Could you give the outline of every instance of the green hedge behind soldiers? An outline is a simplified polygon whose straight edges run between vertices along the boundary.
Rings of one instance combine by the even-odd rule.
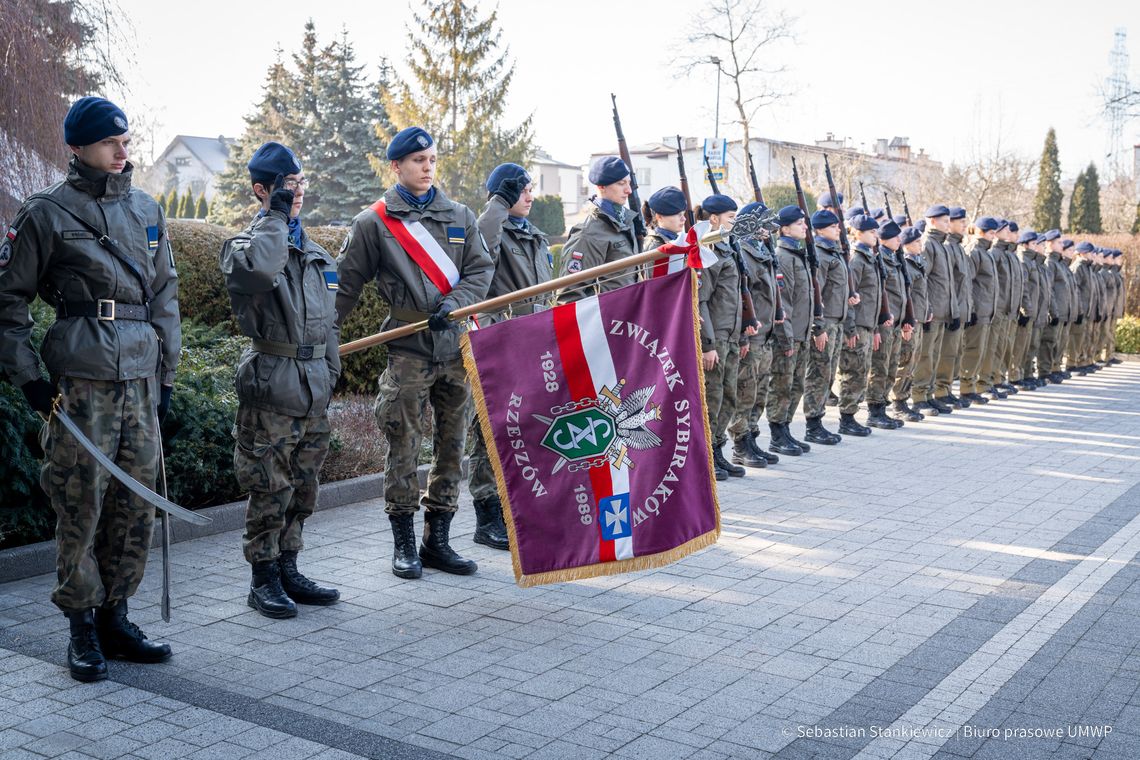
[[[434,184],[437,155],[434,139],[421,127],[409,127],[395,135],[386,153],[398,183],[386,191],[382,199],[355,217],[338,262],[340,285],[336,301],[339,325],[354,307],[366,284],[374,279],[381,298],[391,306],[381,330],[427,320],[430,329],[388,342],[388,365],[381,376],[375,411],[378,425],[387,443],[384,495],[394,538],[393,573],[402,578],[420,578],[423,565],[463,576],[477,571],[477,564],[458,555],[451,546],[448,531],[458,505],[462,455],[470,419],[469,390],[460,354],[458,325],[447,317],[451,311],[483,300],[493,279],[494,265],[476,225],[476,215],[465,206],[449,199]],[[425,493],[421,494],[416,470],[429,404],[434,418],[433,456]],[[413,516],[422,504],[425,510],[424,533],[417,556]]]
[[[132,187],[133,166],[128,160],[129,131],[125,113],[104,98],[85,97],[72,104],[64,124],[65,140],[73,152],[66,179],[27,199],[0,244],[0,370],[24,392],[32,409],[47,417],[58,402],[92,443],[144,486],[155,488],[161,452],[159,422],[168,409],[181,343],[176,274],[162,209],[150,195]],[[51,598],[71,623],[68,659],[71,676],[83,682],[107,679],[107,656],[148,663],[170,658],[170,646],[151,642],[127,617],[127,599],[133,596],[144,574],[155,510],[113,479],[53,416],[41,436],[46,459],[40,481],[56,512],[57,582]],[[47,333],[39,356],[30,342],[32,320],[28,304],[39,294],[57,310],[57,319]],[[51,376],[50,382],[40,377],[41,356]]]
[[[241,359],[235,381],[239,407],[233,433],[235,438],[234,463],[238,484],[249,493],[242,550],[253,571],[247,603],[267,618],[295,617],[297,604],[329,605],[339,600],[339,591],[319,586],[298,571],[297,558],[303,547],[302,528],[317,506],[319,470],[328,452],[331,431],[326,411],[341,369],[334,326],[337,277],[334,259],[305,233],[299,218],[307,183],[299,160],[288,147],[269,141],[256,150],[248,164],[253,192],[263,206],[254,221],[241,233],[225,242],[220,253],[220,266],[242,334],[254,340]]]

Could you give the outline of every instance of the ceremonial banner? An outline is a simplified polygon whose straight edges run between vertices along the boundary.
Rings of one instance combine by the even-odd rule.
[[[664,565],[716,541],[720,527],[700,360],[695,275],[687,270],[469,332],[463,339],[464,359],[504,509],[517,583],[529,586],[639,570]]]

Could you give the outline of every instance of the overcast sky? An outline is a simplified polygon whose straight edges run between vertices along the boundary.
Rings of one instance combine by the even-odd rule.
[[[942,162],[967,159],[979,146],[996,140],[1027,156],[1038,156],[1048,127],[1055,126],[1065,178],[1071,178],[1091,160],[1102,165],[1106,142],[1098,88],[1107,75],[1114,28],[1124,26],[1140,37],[1140,5],[1118,0],[962,0],[939,4],[884,0],[867,4],[824,0],[783,5],[771,3],[797,16],[795,41],[773,51],[773,64],[789,69],[780,86],[794,93],[753,120],[753,134],[809,144],[831,131],[864,146],[881,137],[903,136]],[[683,42],[693,3],[678,0],[546,2],[499,0],[499,24],[517,66],[507,114],[512,121],[533,113],[536,143],[562,161],[577,164],[614,145],[609,94],[616,92],[627,137],[633,143],[656,141],[666,135],[713,136],[716,81],[713,66],[697,66],[679,76],[672,61],[684,54],[699,54]],[[157,137],[159,151],[174,134],[237,136],[260,93],[265,73],[278,46],[290,53],[299,47],[306,19],[313,18],[322,44],[346,28],[362,63],[373,73],[380,56],[388,56],[402,72],[410,7],[406,2],[292,1],[256,3],[207,0],[172,5],[151,0],[118,0],[137,40],[134,65],[129,68],[130,95],[124,98],[128,114],[152,108],[162,125]],[[720,133],[736,137],[726,81],[722,81]],[[1140,47],[1130,37],[1131,81],[1140,80]],[[1125,128],[1125,146],[1140,142],[1140,122]],[[497,4],[480,2],[480,10],[490,12]]]

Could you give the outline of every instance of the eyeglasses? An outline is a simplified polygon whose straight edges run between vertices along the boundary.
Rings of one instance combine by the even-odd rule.
[[[310,181],[306,176],[299,179],[291,179],[283,181],[283,187],[291,191],[296,191],[299,189],[305,189],[310,185]]]

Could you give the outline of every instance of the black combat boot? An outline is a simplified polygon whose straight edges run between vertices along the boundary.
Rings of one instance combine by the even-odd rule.
[[[940,399],[931,397],[928,402],[932,408],[940,414],[951,414],[953,410],[950,406],[945,403]]]
[[[748,434],[735,439],[733,444],[732,463],[748,467],[759,468],[765,468],[767,465],[767,461],[756,449],[755,441]]]
[[[416,548],[414,529],[414,514],[390,514],[389,517],[393,534],[394,548],[392,564],[392,573],[398,577],[406,579],[416,579],[422,576],[422,564]]]
[[[931,400],[925,400],[923,401],[915,402],[912,408],[915,411],[925,416],[939,416],[941,413],[933,404]]]
[[[868,411],[867,426],[888,430],[896,430],[898,426],[895,421],[885,415],[885,405],[877,404],[868,404]]]
[[[335,603],[340,597],[339,590],[320,586],[299,572],[297,565],[298,551],[281,551],[279,558],[280,577],[282,588],[286,595],[296,603],[302,604],[327,606]]]
[[[1060,372],[1062,378],[1067,380],[1072,378],[1072,374],[1071,370],[1067,369]]]
[[[449,528],[455,512],[436,510],[427,510],[425,514],[424,531],[419,553],[422,564],[451,574],[462,575],[474,574],[477,569],[477,562],[462,557],[452,549],[449,543]]]
[[[1063,384],[1064,378],[1060,372],[1051,372],[1048,376],[1049,381],[1054,384]]]
[[[840,435],[828,431],[822,424],[822,418],[806,418],[805,440],[813,443],[817,443],[823,445],[837,445],[842,439]]]
[[[904,399],[900,399],[893,402],[893,408],[897,415],[909,422],[918,422],[924,419],[925,415],[915,409],[910,407]]]
[[[870,428],[864,426],[857,422],[853,414],[840,413],[841,422],[839,428],[839,432],[843,435],[850,435],[860,437],[864,437],[869,436],[872,432]]]
[[[786,426],[776,423],[770,422],[770,442],[769,451],[790,456],[800,456],[803,452],[802,448],[793,442],[786,432]]]
[[[998,384],[996,387],[1003,391],[1008,395],[1015,395],[1020,392],[1016,385],[1007,382],[1007,383]]]
[[[989,404],[989,400],[980,394],[975,392],[972,392],[968,394],[964,394],[963,398],[968,400],[969,402],[981,405]]]
[[[713,455],[714,465],[728,473],[729,477],[744,477],[746,470],[742,467],[731,463],[723,456],[722,447],[714,445]]]
[[[1123,360],[1119,359],[1114,355],[1105,362],[1106,366],[1113,365],[1118,365],[1123,363]]]
[[[275,619],[293,618],[298,614],[295,603],[284,591],[281,580],[281,571],[277,560],[266,560],[253,563],[251,585],[246,603],[264,616]]]
[[[476,499],[473,503],[476,516],[476,527],[473,542],[497,549],[509,550],[509,542],[501,510],[501,502],[497,494],[481,499]]]
[[[996,400],[1003,400],[1008,398],[1008,394],[1004,393],[997,385],[993,385],[988,391],[991,399]]]
[[[800,448],[803,453],[807,453],[811,451],[811,446],[807,443],[794,438],[790,432],[790,428],[788,423],[783,423],[782,426],[783,431],[787,439]]]
[[[68,663],[71,678],[83,682],[91,682],[105,680],[108,676],[107,666],[97,633],[92,609],[77,611],[70,611],[65,613],[70,625],[70,638],[68,650]]]
[[[95,622],[101,648],[104,655],[109,658],[123,659],[134,663],[157,663],[165,661],[171,657],[172,652],[169,645],[149,641],[144,633],[133,623],[127,619],[128,609],[127,600],[121,600],[109,606],[103,606],[96,609]]]
[[[779,456],[763,449],[753,440],[754,451],[761,457],[765,459],[768,465],[773,465],[779,463]]]

